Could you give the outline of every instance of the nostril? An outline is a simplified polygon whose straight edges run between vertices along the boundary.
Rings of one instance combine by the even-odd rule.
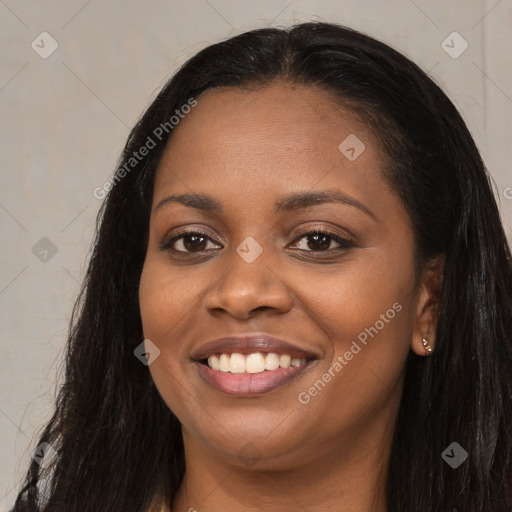
[[[270,306],[260,306],[255,308],[250,311],[251,314],[260,311],[265,311],[271,309],[275,309]]]

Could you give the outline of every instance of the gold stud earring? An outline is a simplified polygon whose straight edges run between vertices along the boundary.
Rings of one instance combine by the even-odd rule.
[[[427,339],[425,338],[422,339],[423,346],[425,350],[425,355],[432,353],[432,348],[429,343]]]

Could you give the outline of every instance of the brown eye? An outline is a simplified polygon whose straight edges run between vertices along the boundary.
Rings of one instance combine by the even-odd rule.
[[[312,250],[325,250],[330,248],[331,242],[331,236],[324,234],[312,234],[307,236],[307,246]]]
[[[300,237],[295,240],[298,240],[297,247],[298,249],[310,252],[322,252],[330,250],[343,249],[347,249],[355,245],[349,240],[332,233],[315,231],[316,232],[305,233]],[[337,246],[332,247],[333,241]]]
[[[201,235],[187,235],[182,238],[182,242],[185,249],[190,252],[199,251],[205,250],[207,245],[207,238]]]
[[[219,245],[214,243],[207,235],[199,232],[191,232],[187,233],[183,233],[170,239],[170,240],[162,245],[162,249],[167,250],[172,250],[176,252],[187,253],[196,253],[220,247]]]

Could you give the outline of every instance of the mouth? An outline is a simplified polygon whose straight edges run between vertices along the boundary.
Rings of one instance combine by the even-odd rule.
[[[235,352],[233,353],[224,353],[211,355],[206,359],[199,361],[213,370],[225,373],[238,374],[246,373],[253,374],[258,374],[267,371],[274,371],[280,368],[298,367],[304,365],[311,359],[294,357],[288,354],[280,354],[272,352],[266,354],[261,352],[256,352],[245,354]]]
[[[204,345],[193,354],[192,359],[202,380],[215,389],[229,395],[236,396],[256,396],[268,393],[294,380],[315,362],[320,356],[305,349],[281,340],[262,335],[248,337],[232,338],[222,338]]]

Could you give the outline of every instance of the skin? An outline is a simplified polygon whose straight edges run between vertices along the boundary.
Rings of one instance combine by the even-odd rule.
[[[413,231],[402,200],[383,177],[383,152],[367,127],[350,112],[337,106],[328,92],[316,88],[279,82],[250,90],[219,89],[206,91],[198,99],[198,105],[176,126],[157,171],[147,253],[140,284],[140,304],[145,338],[151,339],[162,352],[149,368],[160,395],[182,422],[187,471],[171,510],[246,511],[386,511],[385,481],[393,431],[403,387],[403,369],[409,350],[426,356],[421,340],[425,336],[434,348],[435,299],[439,284],[439,269],[426,269],[417,281],[414,269]],[[319,358],[295,380],[262,396],[241,398],[220,393],[201,380],[189,356],[194,349],[220,336],[265,333],[306,347]],[[402,308],[306,405],[297,399],[331,368],[339,356],[343,357],[359,334],[374,324],[397,302]],[[363,204],[372,214],[350,204],[327,202],[292,211],[275,212],[273,203],[290,193],[335,190]],[[206,232],[211,240],[203,253],[162,250],[159,246],[179,229]],[[223,211],[218,215],[173,202],[155,209],[166,196],[184,193],[208,194],[221,202]],[[303,234],[318,230],[350,238],[355,246],[341,248],[332,238],[327,251]],[[350,134],[355,134],[367,147],[355,161],[348,160],[337,147]],[[264,252],[249,264],[235,250],[248,235],[257,241]],[[182,237],[173,248],[184,251],[186,247]]]

